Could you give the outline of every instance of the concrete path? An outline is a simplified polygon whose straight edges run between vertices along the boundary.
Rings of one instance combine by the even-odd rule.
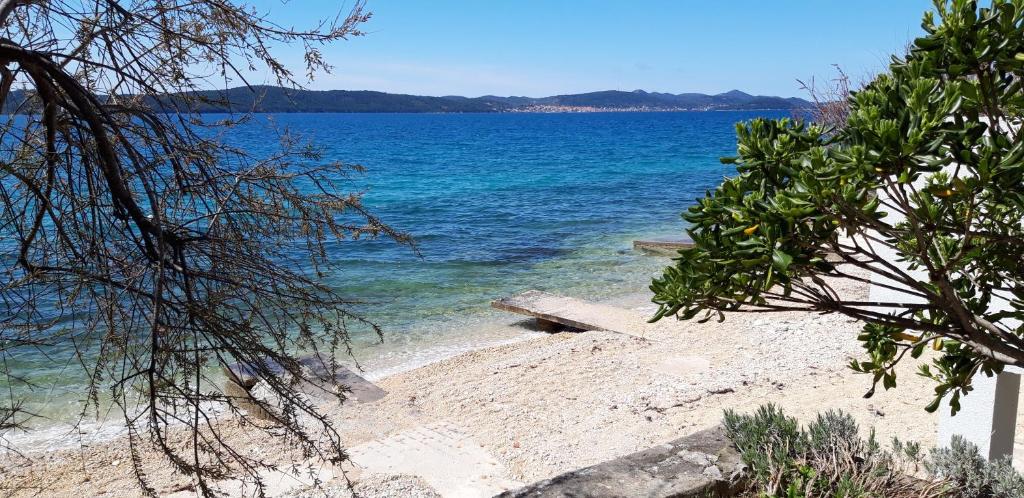
[[[511,480],[506,469],[477,443],[453,426],[445,424],[433,424],[417,427],[382,440],[370,442],[347,449],[352,463],[364,473],[397,474],[414,475],[420,477],[444,498],[463,498],[490,497],[503,492],[520,487],[522,483]]]

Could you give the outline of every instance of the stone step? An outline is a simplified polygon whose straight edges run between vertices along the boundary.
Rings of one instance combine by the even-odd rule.
[[[569,472],[497,496],[501,498],[556,498],[581,497],[638,496],[653,498],[722,496],[732,496],[741,487],[736,478],[743,465],[739,455],[726,436],[721,426],[695,433],[668,443],[592,466]]]

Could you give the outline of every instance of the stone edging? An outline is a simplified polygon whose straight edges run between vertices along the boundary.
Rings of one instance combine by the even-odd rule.
[[[540,481],[522,488],[500,494],[500,498],[612,497],[619,496],[665,497],[687,497],[730,496],[742,488],[738,478],[743,465],[738,453],[727,438],[722,427],[718,426],[645,450],[589,467],[568,472],[547,480]]]

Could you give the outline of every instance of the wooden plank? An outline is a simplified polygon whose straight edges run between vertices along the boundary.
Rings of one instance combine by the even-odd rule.
[[[662,254],[667,254],[676,255],[679,250],[691,248],[695,245],[692,241],[680,239],[681,240],[637,240],[633,241],[633,249]]]
[[[579,299],[556,295],[537,290],[530,290],[519,294],[495,300],[491,304],[493,308],[523,315],[581,330],[605,330],[629,335],[640,336],[635,329],[637,325],[645,322],[644,317],[634,311],[585,301]]]

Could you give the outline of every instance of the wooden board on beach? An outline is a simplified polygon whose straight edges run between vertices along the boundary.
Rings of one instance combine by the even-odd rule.
[[[680,239],[678,240],[637,240],[633,241],[633,248],[637,250],[641,250],[654,253],[675,255],[679,250],[693,247],[694,243],[689,240]]]
[[[641,337],[637,325],[645,323],[644,317],[632,310],[588,302],[580,299],[557,295],[537,290],[530,290],[522,293],[492,301],[492,308],[533,317],[541,321],[581,330],[604,330]]]

